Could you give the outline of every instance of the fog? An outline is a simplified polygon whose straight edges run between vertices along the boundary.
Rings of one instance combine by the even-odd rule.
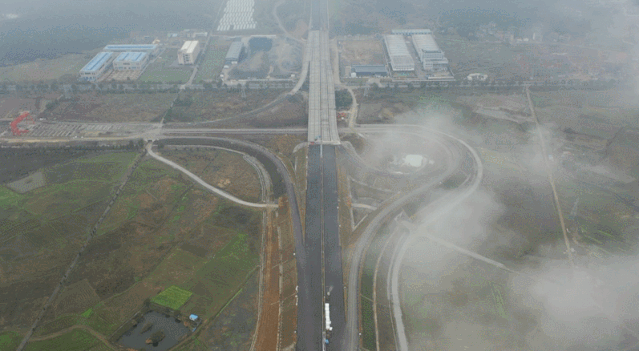
[[[113,39],[127,37],[131,31],[178,30],[193,28],[211,28],[221,2],[200,0],[182,1],[150,0],[132,1],[116,0],[110,1],[100,0],[78,1],[39,1],[29,0],[20,2],[12,0],[0,8],[0,13],[9,13],[19,15],[17,19],[6,19],[0,22],[0,65],[4,65],[27,62],[40,58],[51,59],[67,53],[77,53],[87,50],[91,50],[107,44]]]
[[[571,246],[574,251],[574,266],[570,263],[549,184],[544,160],[534,136],[529,135],[522,138],[509,154],[525,169],[524,173],[487,171],[479,189],[466,200],[444,215],[436,212],[447,202],[432,204],[422,217],[414,219],[414,224],[425,223],[412,236],[400,280],[405,323],[407,327],[410,349],[419,350],[636,350],[639,342],[639,305],[636,300],[639,295],[639,261],[635,248],[629,252],[599,255],[602,251],[569,233]],[[479,147],[484,147],[486,134],[460,126],[454,109],[427,108],[397,117],[398,123],[415,123],[457,135]],[[427,239],[425,235],[436,237],[504,264],[516,273],[510,273],[467,256]],[[626,228],[623,238],[631,238],[627,248],[634,247],[639,231],[636,226]],[[401,144],[402,136],[391,134],[385,138],[385,145]],[[570,232],[575,228],[569,214],[572,208],[562,208]],[[502,301],[503,311],[491,305],[496,293]],[[620,173],[602,163],[592,167],[604,168],[611,173]],[[547,143],[553,131],[542,125]],[[533,195],[527,199],[519,195],[523,188]],[[554,164],[553,172],[556,176],[560,172],[558,164]],[[559,147],[562,142],[556,141],[553,147]],[[488,305],[481,305],[482,298]],[[437,213],[434,219],[429,213]]]

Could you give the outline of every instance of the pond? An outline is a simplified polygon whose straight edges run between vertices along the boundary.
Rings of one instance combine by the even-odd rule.
[[[189,329],[180,322],[176,322],[175,318],[157,312],[151,311],[144,315],[144,317],[138,322],[137,326],[128,331],[122,336],[118,342],[124,346],[138,350],[144,348],[148,351],[164,351],[174,346],[179,342],[181,337],[188,333]],[[160,330],[164,332],[165,338],[155,346],[151,344],[146,344],[146,340],[154,333]],[[151,329],[141,333],[142,330],[147,323],[154,323]]]

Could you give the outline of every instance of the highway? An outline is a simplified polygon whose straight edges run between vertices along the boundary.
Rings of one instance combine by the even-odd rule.
[[[308,122],[307,139],[309,143],[307,163],[306,222],[304,247],[307,258],[307,266],[306,287],[299,283],[298,328],[297,350],[313,351],[326,350],[341,350],[343,334],[345,323],[342,254],[339,231],[337,167],[336,160],[336,145],[340,144],[335,108],[334,85],[328,40],[328,5],[326,0],[312,1],[311,20],[311,30],[307,42],[309,85]],[[330,303],[330,316],[332,331],[327,334],[325,327],[324,303]]]
[[[304,251],[307,258],[306,275],[298,274],[298,289],[299,302],[298,307],[297,350],[321,350],[323,317],[322,258],[321,248],[323,200],[322,189],[323,185],[322,178],[321,145],[312,145],[308,150],[306,203],[305,220]]]

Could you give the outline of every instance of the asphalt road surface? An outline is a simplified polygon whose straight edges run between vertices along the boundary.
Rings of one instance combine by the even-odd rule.
[[[320,145],[311,145],[308,150],[305,224],[304,249],[307,260],[305,270],[298,275],[299,302],[298,307],[297,350],[303,351],[322,350],[322,327],[323,323],[322,286],[322,254],[321,250],[322,242],[322,177],[322,170],[321,149]]]
[[[324,274],[325,296],[330,292],[330,297],[325,297],[325,302],[330,303],[330,314],[333,331],[332,330],[326,350],[341,350],[342,341],[345,324],[344,299],[344,292],[342,262],[342,254],[340,242],[339,227],[338,204],[338,187],[336,163],[336,153],[335,146],[324,145],[322,154],[323,172],[323,228],[324,250]]]

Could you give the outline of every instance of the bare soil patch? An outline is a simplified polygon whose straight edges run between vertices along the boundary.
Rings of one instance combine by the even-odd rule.
[[[339,42],[342,48],[340,55],[342,65],[381,65],[385,64],[384,51],[381,41],[374,39],[369,39],[365,40],[344,40]]]
[[[168,158],[181,165],[200,177],[206,182],[211,185],[226,191],[244,200],[255,202],[259,201],[259,196],[261,192],[261,185],[255,169],[243,159],[243,155],[222,150],[208,149],[203,148],[199,150],[169,150],[165,148],[161,153]]]
[[[276,228],[273,228],[273,222],[270,217],[266,233],[263,263],[263,287],[261,300],[261,315],[259,323],[257,327],[257,345],[266,350],[276,350],[278,341],[280,292],[279,289],[279,277],[280,273],[278,264],[280,259],[278,242]]]

